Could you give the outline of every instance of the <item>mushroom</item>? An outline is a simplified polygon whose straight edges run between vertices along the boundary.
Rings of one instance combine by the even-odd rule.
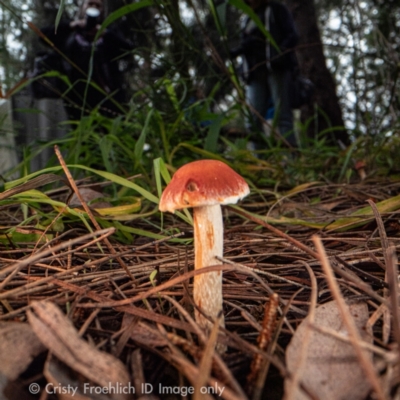
[[[365,161],[363,160],[358,160],[360,161],[356,161],[355,166],[356,171],[357,171],[361,180],[365,180],[366,176],[367,177],[365,169],[367,165]]]
[[[160,199],[159,208],[162,212],[168,211],[173,213],[177,210],[193,206],[195,259],[195,271],[204,267],[221,264],[215,257],[223,257],[223,224],[221,208],[220,204],[233,204],[244,197],[249,193],[249,187],[244,179],[223,162],[212,160],[201,160],[189,163],[177,170],[172,179],[165,189]],[[215,271],[197,275],[194,279],[193,294],[195,305],[206,315],[214,321],[222,310],[222,271]],[[201,327],[209,331],[213,324],[197,310],[195,310],[195,318]],[[220,326],[224,326],[224,320],[221,316]]]

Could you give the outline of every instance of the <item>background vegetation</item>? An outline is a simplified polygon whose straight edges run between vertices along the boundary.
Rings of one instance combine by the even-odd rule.
[[[229,58],[228,49],[237,43],[243,3],[238,0],[225,2],[196,0],[148,3],[144,0],[133,7],[128,1],[107,1],[107,11],[114,14],[120,27],[137,45],[131,55],[126,76],[131,96],[126,112],[110,119],[102,116],[95,110],[87,117],[68,126],[68,134],[59,142],[67,162],[100,168],[124,176],[141,173],[149,182],[154,158],[162,158],[168,165],[178,166],[196,157],[223,158],[245,171],[251,162],[258,167],[247,173],[258,184],[282,182],[289,185],[317,179],[346,181],[355,175],[354,162],[364,160],[370,174],[396,173],[395,156],[398,147],[399,111],[398,83],[399,5],[393,1],[286,1],[294,16],[301,38],[298,53],[302,73],[310,78],[316,87],[313,103],[302,108],[297,127],[301,139],[300,156],[294,160],[287,156],[290,149],[275,138],[249,137],[243,129],[243,117],[248,111],[243,100],[242,86],[236,72],[237,63]],[[61,6],[64,16],[73,18],[78,1],[34,0],[26,2],[0,2],[0,49],[2,92],[6,93],[16,87],[15,97],[22,93],[18,84],[31,71],[34,56],[40,49],[37,34],[26,25],[28,21],[39,27],[54,22]],[[351,139],[351,145],[340,148],[329,139],[342,135],[344,126]],[[258,143],[259,152],[251,153],[246,150],[249,139]],[[38,143],[26,143],[34,148]]]
[[[242,1],[184,0],[131,2],[108,0],[108,9],[126,35],[138,45],[129,57],[126,78],[131,97],[125,111],[109,119],[96,110],[76,121],[62,121],[65,133],[59,140],[41,140],[27,141],[22,135],[29,126],[19,126],[18,148],[22,156],[19,167],[5,175],[0,192],[0,320],[24,327],[26,319],[36,327],[31,307],[37,312],[44,299],[59,305],[80,332],[70,336],[60,323],[52,341],[44,339],[44,346],[59,358],[58,345],[70,345],[69,349],[83,349],[75,336],[118,359],[137,375],[144,368],[144,382],[181,386],[186,380],[192,384],[222,377],[240,398],[283,398],[283,377],[289,376],[284,353],[295,329],[304,317],[319,304],[341,297],[331,290],[333,280],[326,271],[331,261],[346,299],[368,299],[380,375],[383,398],[398,398],[398,383],[400,330],[396,312],[398,305],[395,250],[398,246],[400,195],[398,156],[399,150],[399,38],[400,4],[393,0],[287,0],[302,40],[297,50],[302,73],[316,84],[314,100],[296,114],[300,148],[294,151],[274,136],[250,136],[242,127],[247,110],[235,62],[229,59],[228,48],[237,44],[240,20],[244,7]],[[216,336],[209,340],[191,323],[190,284],[193,273],[192,229],[190,213],[158,213],[158,198],[176,167],[198,158],[222,159],[247,179],[252,193],[238,206],[224,207],[225,257],[217,268],[224,271],[224,303],[229,351],[222,362],[212,354]],[[18,96],[30,99],[28,76],[36,53],[41,50],[34,28],[54,23],[61,5],[63,15],[73,17],[77,4],[71,0],[0,0],[0,60],[1,94],[14,104],[14,114],[41,115],[40,107],[29,100],[25,109],[16,110]],[[18,373],[0,382],[0,393],[9,380],[25,389],[33,381],[44,387],[53,377],[54,356],[30,355],[25,346],[32,341],[8,334],[12,341],[0,340],[10,352],[0,352],[0,366],[18,365]],[[67,378],[84,380],[100,359],[89,365],[86,350],[70,362]],[[41,170],[33,170],[31,160],[46,149],[52,152],[55,144],[59,150]],[[278,317],[272,307],[272,293],[279,296],[283,312]],[[44,325],[67,318],[44,312]],[[346,132],[351,142],[340,147],[335,139]],[[318,244],[315,233],[322,238],[329,258]],[[35,356],[31,369],[18,376]],[[254,151],[248,150],[251,140],[259,147]],[[326,348],[346,349],[343,343]],[[269,362],[258,363],[263,353]],[[12,398],[22,398],[18,390]]]

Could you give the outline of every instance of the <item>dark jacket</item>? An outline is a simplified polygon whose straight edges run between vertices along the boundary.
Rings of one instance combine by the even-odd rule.
[[[92,52],[92,40],[85,31],[84,29],[72,29],[70,26],[70,21],[62,21],[59,25],[56,32],[53,26],[43,28],[42,31],[54,44],[71,62],[70,64],[65,58],[62,58],[63,73],[66,74],[74,88],[68,95],[72,102],[80,106],[82,105],[82,99],[86,88],[86,84]],[[113,99],[119,102],[124,102],[123,79],[123,71],[121,71],[121,57],[133,49],[133,44],[126,40],[117,29],[106,29],[104,33],[96,42],[93,58],[93,64],[92,81],[108,94],[113,93]],[[105,99],[105,95],[93,87],[89,87],[86,100],[86,108],[90,108],[94,107]],[[108,102],[107,106],[115,110],[115,106]]]
[[[243,55],[245,60],[244,72],[248,80],[251,80],[252,72],[259,68],[268,70],[293,69],[297,64],[294,49],[298,41],[298,35],[294,25],[293,17],[287,8],[282,4],[271,0],[268,4],[261,7],[255,11],[257,15],[267,30],[271,35],[279,49],[272,45],[251,19],[248,16],[244,21],[241,32],[241,41],[239,47],[231,51],[232,56]]]

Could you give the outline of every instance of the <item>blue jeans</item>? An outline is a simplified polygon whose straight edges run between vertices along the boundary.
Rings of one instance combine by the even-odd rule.
[[[246,88],[246,100],[264,119],[272,100],[275,110],[274,118],[276,119],[280,134],[285,137],[292,146],[297,147],[296,137],[294,133],[293,124],[293,113],[290,104],[290,92],[291,70],[269,71],[263,68],[259,68],[252,73],[251,79]],[[262,128],[262,123],[258,115],[253,115],[254,122],[256,123],[257,127]],[[252,121],[246,122],[249,128],[251,125]]]

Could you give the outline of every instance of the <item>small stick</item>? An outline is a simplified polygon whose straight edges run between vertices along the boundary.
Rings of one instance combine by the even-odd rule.
[[[94,309],[84,323],[79,330],[78,335],[81,337],[83,337],[84,333],[85,333],[89,326],[92,322],[97,316],[101,310],[102,309]]]
[[[334,275],[321,240],[318,236],[314,235],[313,240],[319,255],[319,259],[321,263],[323,271],[324,271],[328,285],[333,296],[337,303],[340,313],[349,335],[350,339],[358,358],[359,358],[361,367],[364,371],[372,386],[379,400],[385,400],[385,395],[380,384],[380,382],[371,360],[366,355],[359,343],[362,340],[356,327],[354,321],[348,311],[346,304]]]
[[[392,312],[393,329],[394,333],[394,337],[397,342],[398,351],[400,352],[400,318],[399,313],[398,290],[398,272],[397,261],[398,263],[396,252],[394,247],[390,246],[388,250],[387,269],[388,281],[390,289],[390,297]]]
[[[358,276],[351,273],[334,265],[331,265],[331,267],[334,271],[335,272],[342,277],[348,280],[350,284],[352,284],[358,288],[359,289],[363,291],[372,298],[378,301],[379,303],[388,305],[386,299],[381,296],[374,291],[370,286],[370,285],[361,280]]]
[[[146,388],[146,383],[143,368],[142,358],[140,348],[138,348],[132,352],[131,357],[131,369],[133,372],[133,381],[136,395],[138,400],[148,400],[153,399],[151,400],[159,399],[159,397],[152,394],[145,394],[144,391]]]
[[[389,253],[389,242],[387,236],[382,218],[376,205],[372,200],[368,199],[367,201],[372,209],[378,228],[385,264],[384,266],[386,279],[389,281],[389,285],[395,281],[389,276],[390,272],[394,272],[392,262],[393,255]],[[387,307],[383,312],[383,326],[382,328],[383,342],[388,344],[391,328],[391,320],[389,310]],[[391,292],[388,296],[388,290],[384,288],[384,295],[386,298],[390,296],[390,300],[393,300],[392,294],[393,296],[392,290],[389,291]],[[388,270],[392,264],[392,271],[388,271]],[[397,305],[396,308],[392,310],[394,313],[397,308]],[[397,280],[397,273],[396,275],[396,282]],[[396,335],[396,328],[394,327]],[[389,288],[392,289],[392,286]],[[397,336],[396,339],[398,341]]]
[[[385,261],[387,261],[386,252],[387,248],[388,249],[389,245],[386,233],[382,219],[378,209],[376,205],[372,200],[368,199],[367,201],[369,204],[374,214],[378,227],[379,233],[381,240],[382,248],[384,252]]]
[[[237,393],[243,397],[246,397],[241,387],[237,382],[230,369],[226,365],[221,358],[218,352],[214,352],[213,356],[213,360],[219,370],[224,376],[224,381],[230,382],[231,386]],[[172,303],[183,316],[191,325],[194,329],[194,331],[199,338],[200,344],[207,344],[207,339],[204,333],[195,322],[188,312],[173,298],[169,296],[165,295],[161,295],[161,297]]]
[[[177,238],[186,234],[185,232],[180,232],[160,239],[154,240],[148,243],[144,244],[140,246],[131,248],[130,251],[135,251],[144,249],[151,246],[159,244],[172,239]]]
[[[91,243],[83,245],[84,247],[103,239],[109,235],[113,234],[115,232],[115,228],[108,228],[94,232],[63,242],[60,244],[51,248],[46,249],[35,254],[23,260],[19,261],[4,269],[0,273],[0,278],[6,276],[9,272],[13,272],[15,270],[19,270],[24,267],[43,259],[45,256],[74,245],[97,236]]]
[[[286,400],[296,399],[296,396],[298,396],[298,388],[300,384],[304,365],[307,359],[307,355],[308,347],[312,331],[311,327],[314,322],[315,316],[315,310],[317,305],[318,287],[317,281],[314,273],[312,269],[306,262],[302,262],[310,276],[312,285],[311,299],[310,303],[308,316],[307,329],[304,335],[300,354],[296,365],[293,369],[293,373],[286,392],[285,399]]]
[[[219,327],[220,327],[222,316],[222,311],[215,321],[210,333],[199,364],[199,373],[195,381],[194,385],[194,389],[193,400],[201,400],[204,396],[201,392],[201,388],[204,387],[210,378],[212,373],[212,369],[213,357],[215,351],[218,351],[218,345],[217,343]],[[220,346],[224,349],[220,352],[225,352],[226,348],[225,346]]]
[[[297,248],[305,252],[315,258],[319,260],[319,255],[314,250],[278,229],[269,224],[262,219],[251,214],[237,206],[226,206],[234,212],[245,217],[258,224],[266,228],[272,232],[278,235],[291,243]]]
[[[54,148],[55,152],[71,186],[89,217],[96,229],[97,230],[101,230],[101,228],[97,221],[94,217],[90,209],[86,203],[81,195],[77,186],[68,168],[57,145],[55,145]],[[136,280],[133,276],[124,262],[119,256],[114,257],[125,271],[131,280],[136,284]],[[107,237],[104,241],[110,252],[115,255],[116,253],[115,249],[111,244]]]

